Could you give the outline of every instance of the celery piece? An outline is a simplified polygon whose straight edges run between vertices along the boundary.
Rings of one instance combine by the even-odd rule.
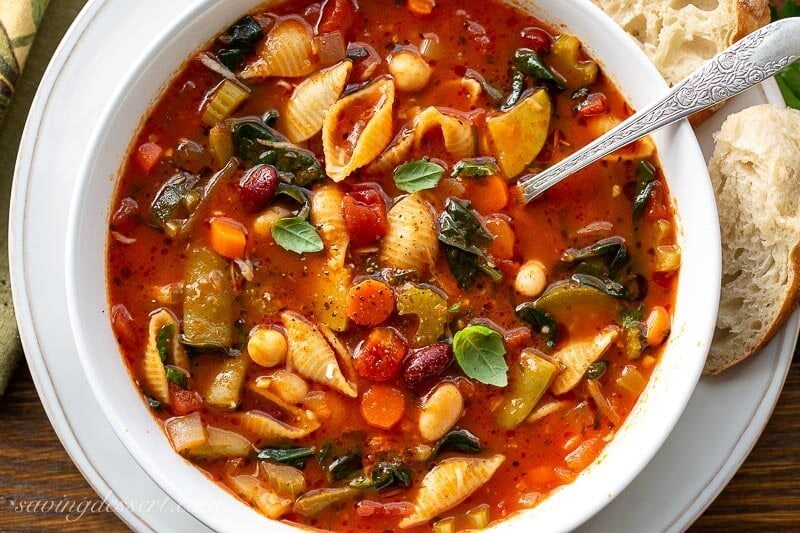
[[[206,348],[230,348],[234,337],[234,295],[228,271],[228,262],[208,247],[194,246],[189,251],[184,286],[183,318],[184,340],[189,345]]]
[[[207,125],[212,126],[222,121],[230,116],[249,96],[249,91],[241,85],[233,81],[226,79],[221,82],[212,92],[208,98],[203,112],[202,119]]]

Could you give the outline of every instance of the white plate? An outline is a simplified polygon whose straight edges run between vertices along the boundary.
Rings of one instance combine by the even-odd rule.
[[[105,96],[112,94],[127,67],[114,59],[119,55],[134,56],[140,45],[164,32],[163,21],[180,17],[196,5],[195,0],[158,1],[92,0],[80,15],[58,49],[40,85],[21,144],[14,185],[9,229],[12,283],[20,331],[31,372],[47,412],[65,448],[89,482],[131,527],[138,530],[206,530],[195,518],[180,510],[133,461],[106,421],[83,376],[67,320],[63,264],[67,210],[79,165]],[[741,464],[762,430],[778,396],[787,372],[800,322],[796,314],[787,328],[757,357],[719,379],[703,379],[677,428],[658,455],[631,487],[587,525],[593,530],[634,531],[647,524],[649,530],[681,530],[690,524],[714,498]],[[708,151],[712,134],[725,113],[757,102],[780,101],[773,83],[740,97],[700,131],[701,142]]]

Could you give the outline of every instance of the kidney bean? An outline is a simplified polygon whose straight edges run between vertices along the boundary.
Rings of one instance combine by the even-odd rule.
[[[524,46],[533,50],[541,56],[550,52],[554,39],[550,34],[541,28],[533,27],[528,27],[521,30],[521,38]]]
[[[259,165],[247,171],[241,179],[239,184],[241,189],[240,194],[242,203],[246,209],[252,212],[258,211],[265,208],[272,199],[277,189],[279,182],[279,177],[276,168],[270,165]]]
[[[414,388],[427,379],[436,376],[447,368],[453,359],[453,355],[450,345],[440,342],[414,350],[406,358],[403,362],[401,373],[401,378],[407,386]]]
[[[111,219],[111,229],[122,233],[126,233],[131,230],[137,225],[138,205],[136,201],[128,197],[123,199]]]

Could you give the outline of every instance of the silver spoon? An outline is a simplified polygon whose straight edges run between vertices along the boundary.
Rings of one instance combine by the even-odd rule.
[[[524,202],[529,202],[557,183],[592,163],[664,126],[671,124],[732,97],[771,77],[800,57],[800,16],[772,23],[749,35],[715,57],[697,71],[675,86],[661,99],[636,113],[614,128],[565,159],[536,175],[531,174],[520,178],[518,186],[522,191]]]

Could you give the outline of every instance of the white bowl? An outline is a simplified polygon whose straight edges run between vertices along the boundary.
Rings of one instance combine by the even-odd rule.
[[[84,369],[98,402],[123,443],[148,475],[189,512],[214,530],[254,530],[297,531],[287,524],[267,520],[212,481],[175,453],[132,382],[111,330],[105,279],[106,243],[110,204],[117,177],[131,141],[149,107],[191,54],[247,11],[263,2],[259,0],[199,0],[196,8],[145,47],[139,57],[119,57],[132,65],[128,76],[106,106],[93,139],[88,148],[71,208],[66,257],[66,282],[70,319]],[[672,334],[647,387],[630,416],[597,460],[573,481],[533,508],[498,524],[496,530],[516,530],[565,531],[579,526],[619,494],[655,455],[678,420],[697,383],[710,344],[718,305],[720,281],[720,238],[715,202],[704,160],[690,126],[685,122],[657,132],[654,137],[677,212],[682,260]],[[634,108],[641,108],[667,90],[667,85],[634,41],[588,0],[512,0],[508,2],[576,35],[612,78]]]

